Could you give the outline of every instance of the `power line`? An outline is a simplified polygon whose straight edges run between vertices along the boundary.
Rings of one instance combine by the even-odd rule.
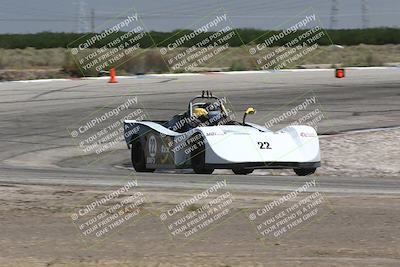
[[[329,28],[332,29],[336,28],[337,26],[337,15],[339,10],[338,7],[338,1],[336,0],[332,0],[331,6],[330,23]]]
[[[78,19],[77,32],[80,33],[84,33],[89,31],[88,19],[87,4],[84,0],[79,0],[78,5]]]
[[[34,22],[73,22],[78,20],[79,18],[75,16],[67,16],[63,18],[61,17],[54,18],[15,18],[17,17],[9,18],[0,18],[0,21],[17,21],[25,22],[23,21]],[[192,14],[183,14],[177,15],[165,13],[150,13],[148,14],[142,14],[138,15],[142,18],[160,19],[164,20],[169,18],[169,20],[189,18],[201,18],[204,16]],[[258,19],[267,18],[293,18],[293,15],[231,15],[228,17],[235,18],[260,18]],[[384,16],[394,14],[400,14],[400,11],[388,11],[386,12],[369,12],[367,16]],[[355,12],[353,13],[340,13],[335,17],[349,17],[360,16],[363,14],[359,12]],[[102,16],[96,15],[95,18],[96,21],[101,20],[116,20],[119,18],[115,16]],[[331,18],[331,14],[319,14],[318,17],[323,18]],[[90,16],[81,17],[89,21],[92,17]]]
[[[91,19],[90,17],[91,21],[91,32],[94,33],[95,31],[95,11],[93,7],[91,10]]]
[[[369,27],[369,23],[368,12],[369,11],[368,4],[368,0],[361,0],[361,12],[362,28],[367,28]]]

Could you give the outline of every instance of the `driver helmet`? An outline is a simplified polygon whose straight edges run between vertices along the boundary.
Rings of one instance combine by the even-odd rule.
[[[217,125],[220,120],[223,119],[223,114],[220,109],[220,106],[215,106],[211,104],[210,103],[207,107],[208,113],[208,119],[211,125]]]
[[[195,108],[194,111],[194,113],[196,117],[207,116],[208,112],[207,113],[206,109],[202,108]]]

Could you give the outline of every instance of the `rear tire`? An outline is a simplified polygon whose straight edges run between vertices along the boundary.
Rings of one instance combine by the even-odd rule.
[[[141,142],[138,140],[132,144],[131,149],[131,156],[132,164],[136,172],[154,172],[155,170],[156,169],[152,169],[146,168],[146,164],[144,151],[142,148]]]
[[[294,169],[294,172],[299,176],[305,176],[310,175],[315,173],[316,169],[317,168],[302,168],[300,169]]]
[[[249,169],[239,168],[241,169],[237,168],[239,169],[232,169],[233,173],[237,175],[246,175],[251,173],[255,170],[253,169]]]
[[[205,167],[205,147],[204,143],[203,138],[199,138],[198,142],[196,143],[197,147],[197,148],[192,151],[191,154],[191,165],[193,169],[196,174],[212,174],[214,170],[214,168]],[[190,137],[195,139],[195,136]]]

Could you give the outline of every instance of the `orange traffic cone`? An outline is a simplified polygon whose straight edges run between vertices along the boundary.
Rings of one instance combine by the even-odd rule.
[[[345,73],[344,69],[337,69],[336,68],[335,73],[336,78],[343,78],[345,77]]]
[[[112,68],[110,70],[110,81],[109,79],[108,83],[118,83],[117,79],[116,81],[116,75],[115,70],[116,69]]]

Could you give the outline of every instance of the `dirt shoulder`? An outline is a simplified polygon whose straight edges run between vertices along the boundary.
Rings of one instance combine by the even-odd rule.
[[[366,195],[353,196],[324,194],[324,205],[319,208],[319,215],[292,231],[277,238],[262,238],[248,218],[249,211],[256,209],[283,195],[283,193],[266,192],[262,193],[231,192],[234,198],[231,208],[234,215],[221,223],[216,223],[206,232],[193,238],[182,240],[172,237],[166,226],[160,220],[160,214],[199,191],[189,190],[174,190],[141,188],[141,192],[147,196],[147,201],[143,204],[140,220],[115,230],[112,235],[98,243],[84,238],[71,220],[71,213],[78,204],[109,193],[111,189],[96,187],[54,186],[0,185],[0,220],[1,230],[0,249],[1,253],[0,266],[400,266],[400,234],[398,222],[400,221],[400,196]],[[293,202],[289,202],[283,205],[288,208]]]

